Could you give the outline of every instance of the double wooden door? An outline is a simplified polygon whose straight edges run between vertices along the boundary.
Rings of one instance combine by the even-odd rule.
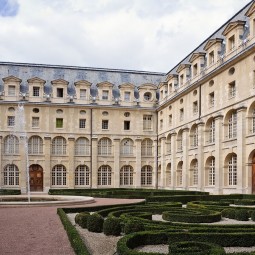
[[[30,181],[30,191],[43,191],[43,170],[41,166],[36,164],[32,165],[31,165],[29,169]]]

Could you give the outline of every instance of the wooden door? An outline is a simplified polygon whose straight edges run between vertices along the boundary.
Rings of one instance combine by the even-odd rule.
[[[255,194],[255,155],[253,156],[252,165],[252,193]]]
[[[30,191],[43,191],[43,170],[41,166],[39,165],[31,165],[29,169],[30,179]]]

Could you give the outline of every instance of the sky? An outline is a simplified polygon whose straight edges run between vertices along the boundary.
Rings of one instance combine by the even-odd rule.
[[[251,0],[0,0],[0,62],[14,62],[61,65],[134,70],[162,72],[166,73],[177,64],[217,29]]]

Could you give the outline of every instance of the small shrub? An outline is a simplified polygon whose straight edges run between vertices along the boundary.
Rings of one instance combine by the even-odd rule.
[[[103,226],[103,231],[105,235],[108,235],[119,236],[121,232],[121,222],[119,218],[113,217],[109,217],[104,221]]]
[[[87,228],[90,232],[94,232],[98,233],[102,232],[103,228],[104,218],[100,215],[96,213],[92,213],[94,214],[89,215],[87,219]]]
[[[133,220],[128,220],[125,224],[124,229],[124,233],[127,234],[133,233],[135,232],[144,231],[145,229],[143,223],[141,221]]]
[[[255,210],[251,212],[251,220],[254,221],[255,221]]]
[[[75,223],[82,227],[83,228],[87,228],[87,220],[90,214],[87,212],[80,212],[82,213],[78,213],[75,217]]]
[[[231,208],[227,208],[223,210],[222,209],[222,213],[221,211],[223,217],[230,218],[231,219],[235,219],[235,214],[236,210]]]
[[[255,200],[249,199],[238,199],[234,201],[234,204],[237,205],[255,205]]]
[[[249,214],[247,210],[245,209],[239,209],[241,210],[236,210],[235,215],[235,219],[241,221],[248,221],[249,219]]]

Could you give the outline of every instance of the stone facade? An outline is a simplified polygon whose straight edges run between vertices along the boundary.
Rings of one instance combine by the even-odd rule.
[[[0,188],[19,188],[25,193],[27,189],[27,172],[29,172],[30,190],[47,192],[51,188],[151,188],[201,190],[217,194],[242,193],[255,193],[255,4],[253,0],[184,59],[166,74],[161,73],[121,70],[11,63],[0,62]]]

